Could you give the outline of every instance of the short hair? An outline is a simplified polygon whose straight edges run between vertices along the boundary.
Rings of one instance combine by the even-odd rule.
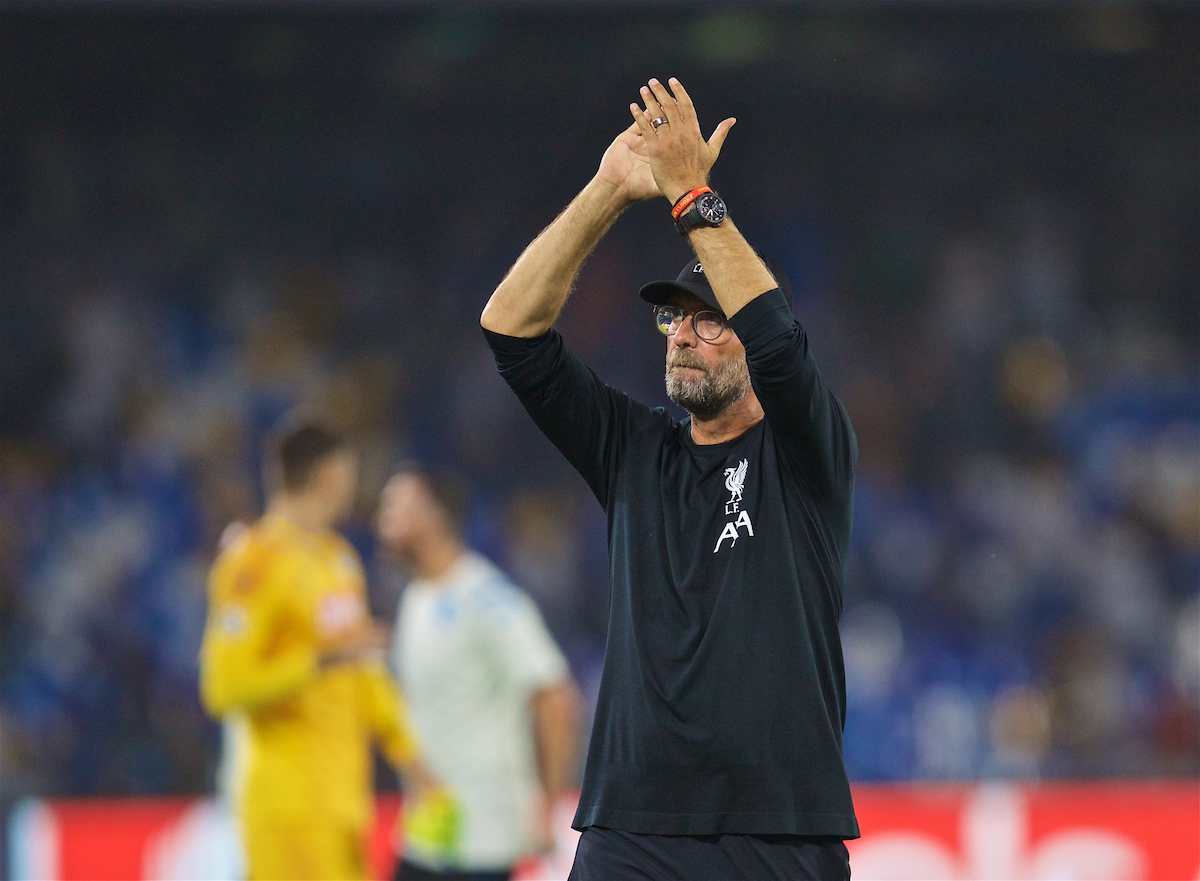
[[[417,462],[403,462],[395,470],[393,476],[413,476],[420,480],[438,506],[445,514],[449,528],[458,536],[462,536],[470,509],[471,493],[466,481],[460,473],[448,468],[427,466]]]
[[[331,456],[348,448],[348,444],[344,438],[324,425],[314,421],[303,421],[289,424],[275,433],[269,441],[269,455],[275,478],[282,489],[286,491],[302,490],[309,485],[319,465]]]

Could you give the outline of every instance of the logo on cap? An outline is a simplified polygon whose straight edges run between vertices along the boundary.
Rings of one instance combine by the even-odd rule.
[[[703,275],[704,271],[702,266],[698,261],[692,269],[693,274],[699,274]]]

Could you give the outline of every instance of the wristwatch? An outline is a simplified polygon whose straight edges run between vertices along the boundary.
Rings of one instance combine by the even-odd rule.
[[[682,235],[686,235],[693,230],[700,227],[718,227],[727,216],[727,208],[720,196],[708,187],[701,187],[686,194],[673,207],[672,214],[675,219],[676,230]]]

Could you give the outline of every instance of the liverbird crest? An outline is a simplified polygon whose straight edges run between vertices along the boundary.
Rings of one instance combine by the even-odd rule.
[[[741,500],[748,467],[747,459],[743,458],[736,467],[725,468],[725,487],[731,494],[730,502],[737,502]]]

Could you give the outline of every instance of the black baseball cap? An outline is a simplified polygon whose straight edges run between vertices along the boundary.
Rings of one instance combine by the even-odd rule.
[[[720,307],[700,261],[694,258],[684,267],[675,280],[664,280],[651,282],[640,288],[640,295],[642,299],[654,305],[661,305],[667,302],[673,294],[682,291],[696,296],[716,311],[721,311]],[[792,292],[785,273],[771,258],[755,250],[775,279],[789,304],[793,303]]]

